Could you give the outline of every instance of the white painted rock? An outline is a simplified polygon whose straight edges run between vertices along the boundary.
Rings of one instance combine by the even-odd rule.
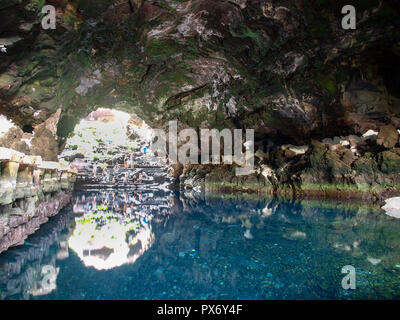
[[[371,130],[369,130],[365,133],[364,133],[362,137],[363,137],[364,140],[376,140],[378,136],[378,132],[370,129]]]
[[[290,145],[289,150],[295,153],[295,155],[300,155],[304,154],[308,151],[309,147],[310,146],[304,145],[302,146],[291,146]]]
[[[393,217],[398,218],[400,218],[400,197],[393,197],[395,198],[390,198],[386,200],[385,201],[386,204],[381,208],[384,210],[385,210],[386,214]]]

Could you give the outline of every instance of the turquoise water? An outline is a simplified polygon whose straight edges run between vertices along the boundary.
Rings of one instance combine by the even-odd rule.
[[[363,209],[341,203],[321,202],[291,202],[274,199],[255,198],[251,200],[225,199],[218,197],[186,197],[162,191],[150,193],[103,192],[76,193],[71,204],[54,217],[34,235],[28,238],[25,245],[14,248],[0,255],[0,299],[391,299],[400,297],[400,222],[378,210]],[[342,266],[352,265],[356,271],[356,290],[342,289]]]

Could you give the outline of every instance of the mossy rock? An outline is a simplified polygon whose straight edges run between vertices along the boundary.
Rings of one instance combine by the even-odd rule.
[[[18,91],[19,88],[21,83],[21,80],[10,75],[4,73],[0,75],[0,93],[6,95],[11,95]]]
[[[39,11],[46,3],[46,1],[44,0],[30,0],[25,7],[25,10],[31,13],[35,13]]]
[[[390,151],[385,151],[383,152],[382,152],[378,155],[380,166],[381,171],[384,173],[389,173],[387,174],[395,173],[399,173],[400,171],[400,156],[398,152],[397,153]]]
[[[157,39],[153,39],[147,47],[147,52],[150,56],[169,55],[170,55],[179,51],[181,47],[178,42],[172,39],[163,39],[161,40]]]
[[[322,171],[326,170],[328,167],[325,161],[324,157],[326,152],[326,148],[324,144],[318,141],[314,140],[312,142],[312,151],[310,155],[310,163],[313,169],[319,170]]]
[[[353,167],[359,174],[365,174],[372,175],[376,172],[378,171],[378,165],[374,159],[369,157],[363,157],[358,159],[354,162]]]
[[[327,76],[320,74],[319,74],[316,79],[321,87],[327,90],[333,95],[335,96],[337,92],[337,86],[332,76]]]
[[[351,165],[357,158],[351,150],[346,150],[343,154],[341,158],[342,161],[347,165]]]
[[[340,159],[339,155],[334,152],[330,150],[328,151],[327,151],[325,155],[326,159],[326,162],[330,169],[331,173],[335,175],[340,174],[342,175],[350,173],[351,169],[349,165],[344,162]]]

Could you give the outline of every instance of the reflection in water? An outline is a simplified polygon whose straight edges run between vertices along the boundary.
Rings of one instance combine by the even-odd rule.
[[[34,287],[30,290],[30,294],[34,296],[46,295],[53,291],[56,287],[56,281],[60,268],[56,268],[52,265],[44,265],[41,270],[41,276],[44,276],[43,277],[40,281],[36,282]]]
[[[23,246],[12,248],[0,255],[0,299],[13,298],[29,299],[32,296],[39,296],[46,295],[56,289],[56,280],[60,270],[56,265],[58,260],[63,260],[69,257],[68,249],[66,240],[70,231],[74,226],[73,216],[66,210],[51,218],[49,222],[41,226],[40,230],[32,236],[30,236]]]
[[[0,286],[2,299],[230,299],[323,299],[400,298],[400,221],[381,212],[351,204],[304,201],[290,202],[274,199],[258,198],[247,200],[184,196],[176,197],[169,192],[153,191],[139,193],[130,192],[91,192],[77,193],[71,206],[50,221],[40,233],[28,239],[30,245],[14,248],[0,257]],[[344,290],[340,284],[344,276],[340,271],[344,265],[354,265],[357,275],[357,290]],[[62,218],[66,221],[56,229]]]
[[[171,192],[150,190],[132,191],[107,191],[88,193],[79,193],[74,198],[73,212],[77,215],[76,222],[76,227],[69,240],[69,247],[76,253],[86,266],[91,266],[99,270],[105,270],[117,267],[127,263],[133,263],[154,243],[154,235],[151,230],[151,221],[154,215],[166,210],[169,206],[167,195]]]
[[[76,219],[76,227],[69,240],[69,247],[74,250],[86,266],[92,266],[99,270],[111,269],[126,263],[134,263],[152,244],[154,240],[154,236],[151,230],[151,221],[152,215],[139,211],[136,206],[142,201],[142,195],[135,192],[130,194],[127,192],[121,195],[114,192],[85,197],[90,206],[87,211],[80,217]],[[76,202],[79,201],[77,196]]]

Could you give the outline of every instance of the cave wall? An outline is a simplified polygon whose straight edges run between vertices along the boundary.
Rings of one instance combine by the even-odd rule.
[[[367,130],[391,124],[398,128],[400,124],[399,89],[398,77],[400,48],[399,9],[396,1],[388,0],[352,1],[357,10],[357,30],[343,30],[341,26],[341,9],[346,1],[320,0],[303,1],[231,0],[186,0],[131,1],[131,7],[128,1],[9,0],[0,4],[0,43],[5,43],[8,52],[0,54],[0,113],[11,119],[21,128],[34,128],[39,142],[44,138],[54,154],[59,152],[77,122],[98,106],[109,107],[137,114],[153,127],[163,126],[168,120],[175,119],[188,126],[218,128],[255,128],[257,140],[270,139],[298,144],[307,143],[314,139],[354,133],[362,134]],[[45,3],[55,5],[57,12],[57,28],[53,30],[42,30],[40,9]],[[35,130],[58,111],[55,133],[48,129]]]

